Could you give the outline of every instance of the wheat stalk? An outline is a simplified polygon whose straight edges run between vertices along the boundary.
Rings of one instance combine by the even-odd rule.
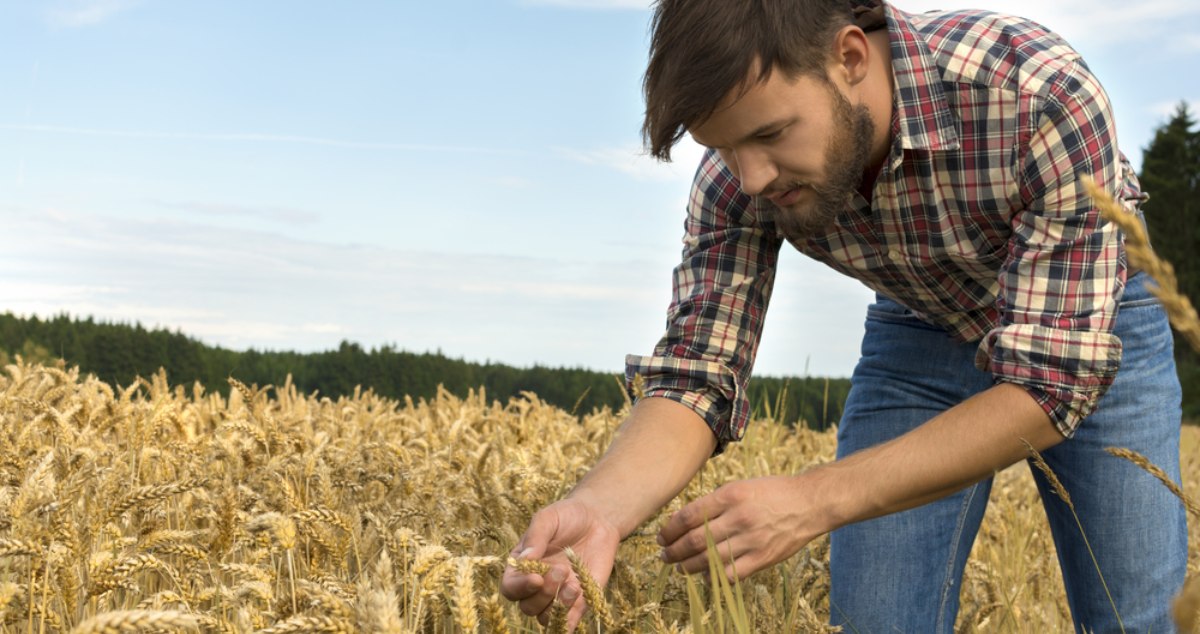
[[[1125,631],[1121,617],[1101,570],[1098,561],[1087,537],[1085,530],[1066,489],[1046,462],[1039,451],[1034,448],[1028,441],[1022,438],[1022,442],[1026,447],[1035,465],[1046,477],[1058,497],[1067,504],[1078,527],[1081,536],[1092,560],[1099,579],[1117,619],[1122,632]]]
[[[1161,483],[1184,504],[1189,513],[1200,518],[1200,505],[1185,495],[1181,488],[1160,468],[1144,456],[1132,450],[1126,448],[1108,447],[1104,450],[1111,455],[1127,460],[1145,471],[1154,477]]]

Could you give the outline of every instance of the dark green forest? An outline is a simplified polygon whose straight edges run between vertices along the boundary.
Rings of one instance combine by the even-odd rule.
[[[1195,306],[1200,298],[1200,131],[1195,130],[1196,122],[1186,103],[1180,103],[1168,121],[1157,130],[1149,146],[1144,149],[1142,171],[1139,176],[1143,188],[1150,196],[1143,209],[1149,234],[1156,253],[1174,265],[1180,290]],[[1191,349],[1185,341],[1177,336],[1175,349],[1184,396],[1184,417],[1193,421],[1200,420],[1200,352]]]
[[[625,402],[621,376],[579,368],[517,367],[494,363],[474,363],[447,357],[439,353],[413,353],[385,346],[368,350],[352,342],[344,342],[335,350],[310,353],[247,350],[237,351],[207,345],[180,332],[74,318],[64,314],[48,318],[20,317],[7,312],[0,317],[0,362],[19,354],[28,361],[52,362],[59,359],[116,386],[127,386],[139,377],[149,377],[162,368],[172,384],[190,385],[198,381],[208,390],[228,394],[228,377],[259,386],[282,384],[290,374],[294,385],[303,392],[333,397],[351,395],[357,386],[394,399],[433,397],[440,386],[461,397],[473,389],[484,388],[489,398],[505,401],[528,390],[544,401],[580,415],[602,407],[618,410]],[[748,392],[757,414],[793,424],[799,421],[820,429],[838,420],[849,386],[848,379],[787,378],[754,378]]]

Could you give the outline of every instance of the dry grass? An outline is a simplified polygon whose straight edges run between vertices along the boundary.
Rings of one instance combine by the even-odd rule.
[[[540,628],[495,593],[506,555],[534,510],[564,494],[602,452],[623,412],[600,411],[579,418],[542,403],[533,395],[498,404],[477,393],[463,400],[444,393],[428,401],[391,401],[367,391],[339,400],[301,395],[291,386],[234,389],[229,399],[155,377],[117,391],[72,369],[17,363],[0,376],[0,632],[37,632],[170,630],[216,632],[533,632]],[[1032,481],[1024,467],[999,473],[989,514],[965,577],[961,631],[1067,631],[1070,626],[1048,531]],[[604,597],[607,610],[584,620],[590,631],[655,632],[700,631],[693,619],[712,625],[743,614],[729,610],[727,589],[694,584],[662,567],[653,537],[660,516],[624,543]],[[820,539],[791,559],[742,583],[740,601],[752,631],[822,631],[828,611],[827,539]],[[666,513],[726,480],[792,472],[832,459],[835,437],[760,421],[745,441],[710,463]],[[1200,479],[1196,429],[1185,432],[1185,491],[1195,491]]]

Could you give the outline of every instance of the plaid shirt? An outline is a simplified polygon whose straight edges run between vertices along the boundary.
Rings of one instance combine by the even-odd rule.
[[[895,92],[892,147],[868,201],[858,193],[826,233],[791,243],[797,249],[910,308],[919,317],[964,342],[979,342],[976,365],[1000,381],[1022,385],[1049,415],[1061,433],[1070,437],[1114,379],[1121,361],[1121,341],[1111,333],[1126,274],[1124,250],[1118,228],[1103,221],[1081,186],[1080,177],[1089,175],[1136,211],[1140,193],[1134,172],[1117,148],[1115,126],[1106,94],[1078,54],[1056,35],[1029,21],[985,12],[963,11],[911,15],[872,0],[854,0],[861,25],[884,18],[890,36]],[[676,267],[667,330],[651,356],[627,356],[627,380],[642,374],[645,395],[671,398],[690,407],[705,419],[718,438],[718,451],[743,435],[749,413],[746,390],[784,238],[775,227],[776,206],[764,198],[747,196],[716,153],[709,150],[698,169],[689,202],[682,263]]]

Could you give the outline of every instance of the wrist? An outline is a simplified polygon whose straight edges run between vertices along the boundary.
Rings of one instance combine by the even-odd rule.
[[[628,496],[613,495],[603,489],[591,486],[585,480],[565,497],[586,507],[595,518],[606,523],[617,532],[619,538],[623,539],[635,530],[645,518],[636,517],[638,505],[630,500]]]
[[[856,497],[847,494],[854,490],[842,477],[842,463],[834,462],[811,468],[793,477],[797,479],[797,490],[803,490],[803,499],[814,505],[805,516],[810,527],[811,539],[830,532],[854,521],[855,511],[852,507]]]

